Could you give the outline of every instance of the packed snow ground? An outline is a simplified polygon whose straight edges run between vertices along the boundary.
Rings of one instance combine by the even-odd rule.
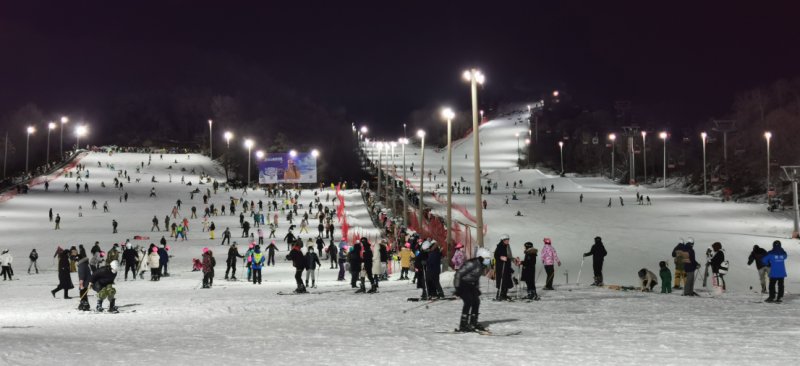
[[[244,253],[237,216],[215,217],[218,239],[211,241],[200,230],[200,220],[191,220],[190,241],[169,242],[173,257],[169,266],[171,275],[158,282],[117,280],[118,304],[124,306],[120,315],[77,312],[77,300],[52,299],[49,292],[58,282],[52,255],[55,247],[100,242],[104,250],[135,235],[149,235],[153,243],[161,237],[149,231],[154,213],[162,221],[179,197],[184,202],[181,214],[188,217],[192,204],[202,213],[202,194],[188,199],[201,171],[223,180],[224,174],[206,158],[195,155],[165,155],[163,161],[153,154],[153,164],[137,175],[134,166],[147,159],[147,154],[90,154],[81,161],[90,171],[90,193],[74,194],[74,179],[56,178],[45,193],[41,185],[0,205],[1,248],[9,248],[14,256],[15,282],[0,282],[3,301],[0,313],[0,363],[13,365],[138,363],[155,364],[215,364],[228,363],[391,365],[414,363],[510,364],[791,364],[800,354],[794,344],[799,335],[798,300],[791,292],[798,287],[797,242],[783,239],[789,257],[786,302],[780,306],[756,303],[764,297],[747,289],[758,286],[754,268],[744,266],[753,243],[768,247],[774,238],[783,237],[792,224],[786,217],[770,214],[760,205],[732,204],[655,189],[638,189],[653,199],[653,206],[634,205],[635,188],[616,186],[597,178],[558,178],[535,171],[512,172],[515,144],[507,136],[519,128],[510,120],[497,120],[483,126],[485,171],[497,176],[502,191],[486,197],[487,246],[493,248],[500,234],[511,234],[512,248],[521,253],[521,243],[530,240],[541,249],[541,237],[551,237],[564,265],[557,270],[555,292],[540,291],[541,302],[491,302],[495,288],[482,281],[481,319],[497,332],[522,330],[522,335],[502,338],[468,334],[437,334],[457,326],[461,301],[446,301],[408,310],[420,304],[405,301],[420,294],[408,281],[382,281],[379,294],[354,295],[348,283],[335,281],[337,272],[324,263],[313,295],[279,296],[275,293],[294,289],[292,265],[284,260],[285,244],[279,242],[278,266],[265,268],[263,285],[222,280],[227,246],[219,246],[221,232],[228,225]],[[606,283],[636,285],[636,271],[643,266],[655,271],[659,260],[668,260],[678,238],[694,236],[699,257],[711,241],[722,241],[730,259],[729,292],[717,298],[623,292],[587,287],[592,272],[589,260],[584,265],[579,286],[574,284],[581,258],[595,235],[603,236],[608,252],[605,269]],[[214,250],[218,262],[213,289],[199,289],[202,273],[191,271],[191,260],[206,246]],[[358,191],[347,191],[346,200],[351,225],[367,228],[371,223]],[[117,172],[97,165],[111,163],[143,182],[124,184],[130,200],[120,203],[112,181]],[[516,190],[520,199],[504,206],[504,182],[523,178],[525,190]],[[556,185],[545,204],[526,194],[529,187]],[[40,251],[40,275],[27,275],[27,256],[32,247]],[[62,229],[56,232],[46,216],[50,207],[62,215]],[[221,191],[210,200],[219,205],[242,193]],[[92,199],[109,202],[111,213],[90,209]],[[470,181],[470,166],[464,162],[453,171]],[[451,291],[452,272],[441,276],[446,293]],[[472,207],[472,196],[455,195],[456,201]],[[192,187],[179,184],[182,166]],[[111,234],[111,219],[119,221],[120,234]],[[154,185],[159,195],[157,201],[146,197]],[[278,238],[286,233],[287,224],[282,216]],[[313,192],[303,191],[301,203],[311,201]],[[73,185],[70,193],[60,192],[65,181]],[[263,193],[249,192],[247,198],[264,198]],[[618,195],[631,202],[620,208]],[[78,218],[77,207],[82,204],[84,217]],[[584,204],[578,204],[578,194],[584,193]],[[236,276],[245,279],[240,266]],[[614,207],[605,207],[610,196]],[[513,217],[518,209],[526,216]],[[159,183],[149,183],[154,174]]]

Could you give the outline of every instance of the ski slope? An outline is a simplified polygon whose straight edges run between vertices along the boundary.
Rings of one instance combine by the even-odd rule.
[[[789,255],[786,303],[779,305],[755,303],[763,297],[747,289],[757,284],[755,270],[744,265],[753,242],[766,246],[792,226],[786,217],[774,216],[758,205],[719,203],[709,198],[689,196],[658,189],[638,188],[655,202],[647,207],[632,204],[636,188],[617,186],[596,178],[559,178],[540,171],[514,171],[515,146],[507,136],[522,128],[508,119],[492,121],[482,127],[484,172],[503,185],[486,200],[487,245],[492,249],[501,233],[511,234],[512,249],[521,251],[522,242],[530,240],[540,249],[542,237],[551,237],[564,265],[556,273],[556,291],[540,291],[541,302],[493,303],[494,287],[482,280],[481,319],[497,332],[523,330],[521,335],[501,338],[469,334],[437,334],[457,326],[461,301],[444,301],[421,307],[405,298],[419,296],[419,291],[407,281],[382,281],[379,294],[354,295],[347,282],[336,282],[336,272],[323,261],[314,295],[277,296],[294,288],[293,269],[284,259],[286,245],[279,241],[278,266],[263,269],[263,284],[223,281],[227,246],[219,246],[221,232],[228,225],[244,253],[237,216],[215,217],[218,240],[211,241],[200,230],[200,220],[191,220],[190,241],[171,241],[170,275],[158,282],[117,280],[118,300],[124,312],[114,315],[77,312],[77,300],[52,299],[49,292],[58,282],[52,255],[56,246],[91,245],[98,240],[104,250],[135,235],[149,235],[153,243],[163,234],[149,233],[153,214],[163,220],[178,198],[183,201],[182,215],[188,217],[192,204],[202,213],[202,194],[189,199],[202,171],[224,182],[222,169],[201,155],[156,155],[148,168],[146,154],[89,154],[80,160],[90,172],[90,193],[74,193],[74,178],[52,177],[49,193],[41,185],[0,205],[1,248],[9,248],[14,257],[15,281],[0,283],[0,364],[29,365],[57,363],[65,365],[124,364],[186,365],[235,363],[364,365],[439,364],[554,364],[680,365],[689,364],[791,364],[800,354],[793,344],[799,335],[798,300],[792,292],[798,287],[797,242],[782,240]],[[606,283],[636,284],[636,271],[643,266],[655,271],[659,260],[667,260],[678,238],[694,236],[699,254],[713,241],[721,241],[730,258],[729,292],[717,298],[696,298],[590,288],[591,270],[588,261],[582,269],[581,285],[574,285],[581,257],[597,235],[602,236],[609,254],[605,268]],[[202,273],[191,271],[191,258],[199,258],[202,247],[213,249],[218,262],[213,289],[199,289]],[[545,204],[518,189],[519,200],[504,204],[505,179],[522,179],[526,188],[554,184]],[[346,191],[345,196],[350,224],[374,234],[359,192]],[[103,167],[108,163],[142,180],[125,184],[129,202],[119,202],[120,193],[111,183],[117,172]],[[263,192],[220,191],[210,201],[220,206],[232,197],[263,198]],[[27,275],[27,255],[34,246],[40,253],[40,275]],[[454,166],[454,172],[470,181],[471,159]],[[55,231],[47,216],[48,208],[62,215],[62,230]],[[444,273],[441,280],[447,294],[451,291],[452,273]],[[473,196],[454,195],[456,202],[473,206]],[[285,236],[287,225],[282,215],[277,237]],[[300,203],[311,201],[314,192],[302,191]],[[119,221],[119,234],[111,234],[111,219]],[[157,189],[158,199],[147,198],[152,186]],[[110,213],[102,213],[102,202],[109,201]],[[60,192],[65,182],[72,184],[71,192]],[[143,161],[146,167],[139,175],[134,168]],[[98,201],[99,210],[90,210],[92,198]],[[431,148],[425,160],[439,158]],[[620,208],[617,196],[631,202]],[[181,175],[194,186],[180,184]],[[584,204],[578,204],[578,194],[584,193]],[[78,205],[83,206],[83,217],[78,217]],[[236,276],[245,279],[240,266]],[[610,196],[614,206],[605,207]],[[526,216],[513,216],[518,209]]]

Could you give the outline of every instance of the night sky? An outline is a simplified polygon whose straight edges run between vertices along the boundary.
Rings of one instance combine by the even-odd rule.
[[[500,102],[530,101],[553,89],[563,90],[583,105],[606,109],[617,99],[633,100],[634,104],[668,104],[688,124],[728,113],[735,93],[782,78],[798,76],[800,61],[800,29],[797,25],[798,8],[791,0],[775,6],[753,1],[732,6],[731,2],[486,1],[396,2],[375,1],[360,3],[341,1],[294,2],[242,1],[131,1],[120,7],[119,2],[9,1],[0,5],[0,115],[6,115],[26,102],[33,102],[46,112],[79,110],[89,117],[100,114],[103,100],[120,94],[194,85],[225,93],[236,89],[236,82],[219,73],[217,66],[223,61],[257,73],[331,110],[343,111],[343,120],[363,122],[393,135],[413,111],[445,104],[468,108],[468,86],[459,78],[463,69],[477,65],[488,76],[483,94]]]

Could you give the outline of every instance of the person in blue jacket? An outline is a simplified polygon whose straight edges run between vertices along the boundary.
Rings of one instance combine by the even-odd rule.
[[[773,302],[778,303],[782,302],[782,298],[784,293],[784,279],[787,275],[784,263],[787,257],[787,253],[782,249],[780,241],[777,240],[773,242],[773,249],[766,254],[762,259],[763,264],[770,267],[769,276],[769,294],[765,302]],[[777,285],[777,297],[776,294],[776,283]]]

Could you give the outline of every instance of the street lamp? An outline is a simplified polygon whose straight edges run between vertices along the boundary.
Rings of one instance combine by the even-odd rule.
[[[82,125],[81,126],[77,126],[75,130],[76,138],[76,153],[80,148],[80,139],[81,137],[86,135],[87,134],[87,130],[86,126]]]
[[[668,135],[666,132],[660,132],[659,136],[663,141],[663,179],[662,177],[663,183],[663,187],[666,188],[666,172],[667,168],[666,151],[666,143]]]
[[[421,159],[420,182],[418,210],[418,230],[422,235],[423,231],[423,210],[424,204],[423,200],[424,194],[424,162],[425,152],[424,148],[425,140],[425,131],[421,130],[418,130],[417,135],[421,140]]]
[[[289,153],[292,158],[293,158],[297,156],[297,151],[293,149],[289,151]]]
[[[480,174],[481,174],[480,161],[480,152],[478,110],[477,85],[484,83],[485,79],[484,75],[477,69],[471,69],[463,72],[463,77],[470,82],[473,122],[473,149],[475,197],[476,207],[477,242],[479,247],[484,247],[482,204],[481,201],[482,196]]]
[[[311,154],[314,158],[318,158],[320,155],[319,151],[316,149],[312,149]]]
[[[61,159],[63,159],[64,158],[63,153],[63,140],[64,124],[68,123],[69,119],[65,116],[62,116],[60,120],[61,124],[60,137],[60,151]]]
[[[376,145],[378,153],[377,176],[377,194],[378,202],[380,202],[381,198],[381,172],[382,168],[381,163],[382,156],[383,144],[382,142],[378,142]]]
[[[248,158],[247,179],[247,186],[250,186],[251,180],[251,161],[252,149],[254,145],[254,141],[251,139],[247,139],[244,141],[244,145],[248,150]]]
[[[643,162],[644,170],[643,168],[644,176],[644,183],[647,184],[647,174],[646,167],[647,169],[646,150],[646,136],[647,132],[645,131],[641,131],[641,133],[643,140],[643,146],[642,150],[643,156]]]
[[[767,172],[766,183],[767,199],[768,204],[769,202],[770,180],[770,143],[772,135],[771,132],[768,131],[764,133],[764,136],[766,140],[767,148]]]
[[[255,154],[257,158],[257,163],[258,165],[258,161],[262,160],[265,156],[265,155],[264,151],[260,150],[257,150]],[[257,178],[259,174],[257,169],[257,176]]]
[[[226,148],[227,146],[226,155],[226,171],[225,169],[226,177],[226,181],[230,180],[229,179],[229,175],[230,155],[230,141],[233,137],[234,136],[232,132],[228,131],[226,131],[223,135],[226,141]]]
[[[29,170],[29,163],[28,165],[29,157],[29,143],[30,135],[34,133],[35,132],[35,128],[33,126],[29,126],[28,128],[27,126],[26,147],[25,170],[26,175],[27,174]]]
[[[557,98],[559,95],[560,94],[558,90],[554,90],[552,94],[554,98],[555,97]]]
[[[616,134],[612,133],[608,135],[608,139],[610,140],[612,145],[611,162],[611,179],[614,180],[615,178],[614,170],[615,160],[615,146]]]
[[[563,145],[564,145],[563,141],[559,141],[558,144],[560,149],[561,165],[561,174],[565,173],[564,172],[564,168],[563,149]]]
[[[515,133],[515,135],[517,142],[517,156],[518,154],[517,161],[517,162],[519,166],[520,156],[520,141],[519,137],[520,137],[519,133]]]
[[[398,139],[402,147],[403,159],[403,219],[404,225],[408,226],[408,210],[407,197],[406,170],[405,157],[406,159],[405,151],[405,147],[409,141],[406,137]]]
[[[50,135],[51,131],[56,128],[56,124],[52,122],[48,122],[47,144],[46,159],[46,163],[49,164],[50,160],[49,161],[49,157]]]
[[[210,118],[208,121],[209,129],[209,156],[213,161],[213,141],[212,126],[213,122]]]
[[[701,135],[703,152],[703,179],[704,195],[707,194],[706,170],[706,145],[707,133],[702,131]]]
[[[447,121],[447,202],[447,219],[446,226],[447,224],[446,246],[448,258],[452,258],[453,253],[451,249],[452,247],[452,119],[456,116],[451,108],[444,108],[442,111],[442,118]],[[445,261],[445,268],[447,268],[447,264],[450,261]]]

